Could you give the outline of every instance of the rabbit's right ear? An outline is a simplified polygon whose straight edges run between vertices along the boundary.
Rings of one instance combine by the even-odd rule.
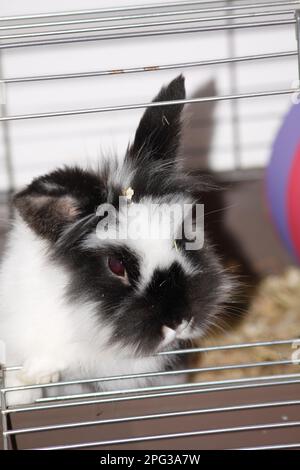
[[[37,178],[28,186],[23,190],[17,193],[14,198],[14,205],[23,219],[36,234],[51,241],[55,242],[59,237],[63,231],[67,227],[78,219],[95,211],[98,205],[106,199],[105,188],[102,182],[94,175],[77,167],[71,168],[66,167],[55,171],[47,175]]]
[[[175,159],[177,154],[180,142],[181,122],[181,114],[184,104],[173,104],[171,105],[149,107],[144,113],[137,129],[133,143],[129,150],[128,157],[138,163],[139,158],[146,158],[154,161]],[[154,99],[152,103],[184,100],[186,95],[185,92],[184,77],[180,75],[166,86],[162,88],[158,95]]]

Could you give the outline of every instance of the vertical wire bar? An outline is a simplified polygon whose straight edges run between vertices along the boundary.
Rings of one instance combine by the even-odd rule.
[[[3,449],[5,450],[9,450],[8,437],[7,433],[8,429],[8,422],[7,415],[5,412],[7,409],[6,396],[5,391],[1,390],[0,394],[1,406],[1,415],[2,427]],[[0,385],[1,389],[6,389],[5,388],[5,373],[4,369],[0,363]]]
[[[9,123],[6,121],[2,121],[3,131],[3,139],[4,155],[5,169],[7,177],[8,191],[7,190],[8,198],[8,202],[10,209],[10,216],[12,210],[10,202],[13,193],[15,188],[14,173],[12,158],[11,145],[10,137],[9,132]],[[3,95],[1,99],[0,108],[0,116],[5,118],[8,114],[7,113],[7,94],[5,88],[5,80],[3,68],[3,58],[0,50],[0,82],[3,88]]]
[[[230,101],[231,115],[231,125],[233,145],[234,170],[241,170],[241,154],[240,135],[239,120],[238,122],[239,112],[239,103],[235,100]],[[229,64],[230,94],[236,94],[238,89],[237,84],[237,64],[233,62]],[[236,57],[236,49],[235,45],[236,37],[235,30],[231,29],[233,30],[228,30],[228,39],[229,57]],[[233,6],[233,0],[228,0],[229,6]],[[233,24],[233,21],[229,19],[229,24]]]
[[[296,26],[296,35],[297,41],[298,59],[298,79],[300,84],[300,11],[298,8],[295,12]]]

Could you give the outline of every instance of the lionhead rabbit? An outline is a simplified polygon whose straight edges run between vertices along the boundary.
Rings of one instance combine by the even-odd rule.
[[[46,383],[61,380],[83,379],[168,370],[176,367],[176,355],[158,355],[159,351],[186,347],[191,339],[201,336],[215,319],[230,290],[230,283],[225,275],[213,250],[205,238],[203,249],[187,250],[184,238],[152,237],[103,238],[97,235],[97,226],[103,218],[96,212],[100,205],[109,204],[119,210],[119,195],[125,195],[131,208],[167,207],[173,204],[196,204],[202,184],[183,172],[177,162],[180,142],[182,104],[167,106],[154,106],[157,101],[183,100],[185,96],[184,78],[179,76],[160,92],[154,100],[154,105],[146,110],[138,126],[133,143],[128,147],[122,162],[111,159],[100,162],[97,172],[76,167],[65,167],[38,178],[14,197],[17,213],[1,268],[0,293],[0,339],[6,343],[7,365],[21,365],[23,369],[8,373],[8,386]],[[155,383],[151,376],[137,379],[102,381],[92,384],[95,390],[109,389],[122,386],[128,388]],[[9,393],[9,403],[29,403],[43,394],[41,389]],[[161,225],[170,223],[168,211],[163,209],[159,220],[151,215],[147,218],[152,232],[156,233]],[[120,215],[117,225],[119,231],[123,220]]]

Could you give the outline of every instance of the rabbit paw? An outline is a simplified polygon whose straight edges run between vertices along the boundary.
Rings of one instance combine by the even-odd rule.
[[[56,382],[59,380],[60,376],[56,366],[51,366],[50,362],[39,360],[34,360],[26,361],[22,369],[16,372],[9,372],[5,380],[7,388],[16,387],[22,387],[32,385],[39,385]],[[10,406],[32,404],[38,399],[43,396],[43,388],[33,388],[29,389],[12,391],[8,391],[6,395],[7,401],[7,405]]]
[[[23,368],[19,371],[19,378],[21,382],[25,385],[38,385],[50,383],[57,382],[59,381],[60,375],[57,369],[57,366],[50,363],[46,361],[38,360],[25,361]]]

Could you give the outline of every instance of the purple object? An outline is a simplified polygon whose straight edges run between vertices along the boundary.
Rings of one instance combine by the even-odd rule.
[[[293,244],[288,221],[288,212],[287,208],[288,192],[289,177],[296,151],[300,141],[300,104],[295,104],[291,109],[286,116],[273,145],[271,160],[266,172],[267,193],[270,210],[278,228],[281,236],[292,255],[295,256],[296,254]]]

